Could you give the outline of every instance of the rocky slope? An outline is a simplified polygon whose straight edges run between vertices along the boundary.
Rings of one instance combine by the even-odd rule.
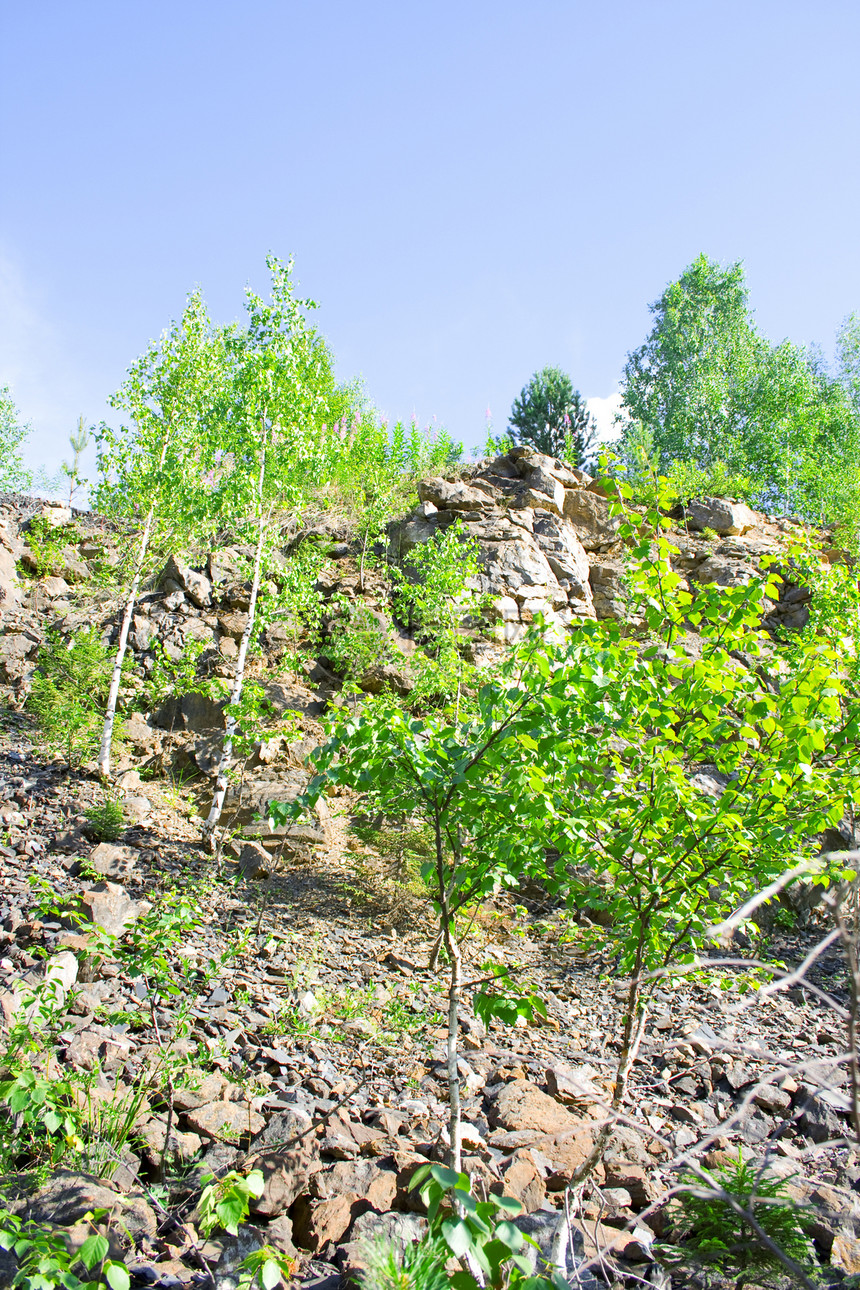
[[[117,535],[95,517],[45,512],[62,538],[55,568],[34,580],[24,504],[11,499],[0,516],[0,579],[5,593],[0,657],[8,698],[0,754],[0,1005],[6,1029],[27,1017],[27,991],[49,976],[61,997],[51,1069],[91,1079],[88,1105],[117,1104],[139,1089],[134,1134],[116,1149],[89,1147],[46,1181],[28,1173],[19,1183],[15,1208],[73,1231],[88,1209],[106,1207],[119,1216],[115,1238],[139,1285],[214,1281],[232,1288],[240,1256],[266,1240],[294,1258],[298,1283],[334,1286],[361,1264],[361,1241],[378,1229],[411,1238],[424,1223],[408,1180],[419,1163],[445,1157],[443,982],[428,968],[433,926],[410,867],[417,842],[404,831],[366,832],[349,798],[334,798],[316,823],[265,837],[253,817],[261,803],[300,791],[326,705],[340,686],[321,647],[300,674],[279,670],[293,627],[277,622],[267,627],[253,668],[269,699],[272,728],[290,711],[301,728],[260,741],[228,803],[236,838],[217,862],[199,847],[199,821],[223,723],[222,706],[194,692],[130,718],[119,780],[129,826],[118,842],[95,845],[84,814],[103,794],[87,770],[70,773],[44,753],[29,718],[18,710],[48,626],[67,632],[95,621],[111,634],[116,606],[92,577],[116,558]],[[715,1169],[743,1150],[785,1178],[791,1195],[810,1205],[821,1274],[833,1284],[860,1270],[860,1159],[852,1142],[844,1031],[848,994],[837,945],[827,945],[783,992],[758,992],[754,960],[760,956],[801,965],[827,929],[814,913],[803,926],[773,927],[760,945],[734,944],[731,989],[706,972],[662,990],[633,1076],[627,1121],[617,1127],[594,1183],[566,1216],[564,1186],[590,1146],[610,1091],[623,986],[595,931],[528,894],[483,911],[467,949],[469,971],[494,958],[515,963],[549,1004],[546,1025],[486,1028],[466,1008],[462,1036],[468,1166],[484,1186],[517,1196],[538,1232],[568,1221],[580,1284],[729,1285],[690,1259],[657,1254],[674,1229],[666,1198],[689,1152]],[[494,596],[494,618],[470,639],[477,660],[517,638],[539,611],[564,632],[582,618],[624,617],[623,557],[607,502],[593,481],[551,459],[517,451],[451,478],[423,481],[418,508],[390,530],[392,559],[459,519],[480,544],[481,590]],[[156,643],[177,659],[191,640],[202,642],[200,675],[230,678],[248,602],[239,549],[227,545],[196,559],[174,558],[138,607],[131,642],[141,682],[153,666]],[[735,504],[713,501],[692,508],[675,540],[689,582],[743,582],[765,552],[779,553],[783,528]],[[175,890],[193,893],[193,912],[165,953],[179,996],[88,950],[93,927],[157,937],[162,898]],[[201,1236],[194,1210],[203,1173],[248,1164],[261,1168],[267,1184],[238,1238]],[[362,594],[351,535],[321,514],[316,527],[332,544],[319,584],[390,616],[383,583],[371,574]],[[807,594],[788,582],[772,612],[787,627],[804,622]],[[415,643],[394,623],[405,684]],[[284,525],[285,556],[301,535]]]

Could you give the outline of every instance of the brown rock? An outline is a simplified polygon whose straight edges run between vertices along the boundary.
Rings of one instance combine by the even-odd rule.
[[[577,1131],[582,1127],[582,1122],[563,1107],[554,1099],[527,1080],[516,1080],[503,1086],[493,1099],[489,1115],[490,1125],[514,1131],[532,1130],[551,1135]]]
[[[512,1196],[521,1202],[526,1213],[532,1213],[540,1209],[546,1195],[546,1187],[542,1178],[531,1159],[527,1149],[516,1153],[509,1166],[503,1170],[504,1194]]]
[[[109,878],[126,878],[132,874],[138,862],[139,852],[132,847],[103,842],[94,848],[90,853],[88,864],[93,871]]]
[[[255,1156],[254,1167],[262,1172],[264,1180],[264,1190],[261,1196],[252,1202],[252,1209],[257,1216],[269,1218],[277,1217],[289,1208],[306,1187],[312,1172],[318,1165],[318,1152],[315,1140],[306,1139],[294,1148],[281,1148]]]
[[[860,1239],[844,1231],[840,1231],[835,1235],[830,1252],[830,1262],[832,1266],[838,1268],[847,1273],[860,1273]]]
[[[119,935],[139,917],[150,906],[145,902],[137,903],[131,900],[123,887],[113,882],[103,882],[81,894],[81,910],[91,923],[114,935]]]
[[[360,1199],[357,1194],[351,1193],[327,1199],[313,1199],[302,1195],[296,1200],[293,1211],[293,1236],[297,1245],[316,1254],[330,1243],[339,1243],[347,1232],[355,1216]]]
[[[179,1111],[188,1111],[220,1099],[224,1101],[224,1094],[228,1081],[221,1074],[216,1072],[204,1075],[202,1073],[191,1071],[188,1078],[193,1082],[193,1087],[187,1087],[175,1090],[173,1097],[173,1107]]]
[[[398,1180],[397,1172],[382,1167],[369,1158],[353,1161],[340,1161],[331,1167],[316,1173],[310,1181],[309,1194],[317,1199],[331,1199],[338,1196],[355,1194],[363,1197],[371,1207],[382,1212],[390,1209],[397,1192]]]
[[[246,1104],[237,1102],[215,1101],[196,1108],[187,1112],[186,1118],[192,1129],[206,1137],[221,1141],[230,1142],[258,1133],[265,1127],[266,1121],[261,1115]]]
[[[167,1116],[156,1116],[136,1128],[135,1134],[145,1145],[146,1154],[152,1166],[160,1166],[164,1154],[167,1129]],[[179,1161],[188,1161],[198,1154],[203,1144],[199,1134],[179,1131],[174,1123],[171,1128],[169,1147],[169,1155]]]
[[[595,551],[611,545],[616,541],[620,523],[620,517],[610,515],[610,502],[593,491],[581,488],[566,489],[564,494],[563,515],[573,527],[585,551]]]
[[[581,1126],[578,1130],[564,1135],[551,1144],[540,1146],[541,1153],[548,1157],[552,1164],[553,1171],[546,1180],[547,1190],[552,1192],[563,1190],[569,1183],[576,1169],[580,1167],[593,1147],[593,1134],[587,1127]],[[601,1180],[603,1176],[603,1167],[599,1164],[595,1172],[595,1179]]]
[[[666,1190],[653,1176],[648,1174],[642,1166],[618,1160],[605,1161],[606,1186],[613,1188],[621,1188],[629,1193],[633,1209],[638,1211],[659,1200]]]
[[[106,1209],[110,1212],[112,1221],[128,1230],[133,1239],[156,1236],[157,1224],[154,1213],[142,1196],[122,1196],[92,1176],[59,1168],[41,1190],[27,1202],[26,1217],[38,1222],[49,1222],[68,1227],[82,1219],[91,1210]]]
[[[223,636],[237,641],[241,639],[248,622],[248,614],[239,612],[235,612],[224,615],[220,615],[218,619],[218,626]]]

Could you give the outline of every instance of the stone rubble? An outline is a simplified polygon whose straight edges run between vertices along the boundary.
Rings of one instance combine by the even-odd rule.
[[[112,1176],[60,1168],[35,1194],[21,1186],[13,1207],[74,1230],[88,1208],[108,1208],[118,1217],[110,1235],[142,1286],[200,1285],[209,1265],[219,1287],[235,1287],[240,1257],[267,1241],[295,1260],[297,1284],[331,1286],[360,1269],[363,1238],[382,1229],[414,1240],[426,1226],[409,1180],[422,1163],[446,1158],[445,983],[426,968],[434,937],[429,911],[351,827],[349,802],[333,801],[316,823],[270,832],[254,818],[268,800],[294,798],[307,783],[307,756],[321,735],[320,717],[341,683],[320,654],[301,676],[275,672],[289,640],[283,625],[268,626],[253,666],[277,717],[295,713],[300,731],[263,741],[227,798],[235,838],[217,862],[199,847],[199,824],[224,725],[223,705],[199,693],[132,715],[118,767],[128,826],[117,842],[94,843],[85,815],[103,792],[89,770],[70,771],[46,758],[20,705],[48,627],[70,632],[96,621],[110,640],[116,604],[84,587],[91,570],[118,560],[119,537],[95,517],[75,516],[80,538],[48,577],[27,580],[27,512],[18,501],[0,508],[0,675],[10,699],[0,740],[0,1030],[26,1016],[30,992],[47,974],[62,1002],[61,1061],[93,1077],[93,1099],[109,1105],[144,1087],[135,1130]],[[798,1199],[815,1207],[815,1244],[830,1284],[860,1270],[860,1151],[851,1143],[849,1086],[839,1019],[804,984],[767,999],[722,990],[704,975],[657,991],[625,1111],[570,1229],[581,1285],[599,1285],[607,1258],[620,1285],[646,1275],[661,1285],[654,1242],[673,1230],[666,1198],[688,1149],[719,1169],[743,1152],[788,1177]],[[624,990],[608,957],[571,938],[554,910],[521,894],[525,916],[504,900],[480,924],[469,952],[475,973],[487,955],[515,959],[548,1005],[546,1024],[486,1027],[464,1007],[461,1038],[465,1166],[486,1188],[517,1197],[543,1249],[558,1234],[567,1183],[590,1149],[610,1096]],[[539,612],[563,632],[585,619],[625,616],[624,553],[607,500],[589,477],[541,454],[517,450],[450,478],[423,481],[418,508],[390,529],[388,548],[401,556],[458,520],[480,546],[479,590],[494,598],[493,620],[473,630],[475,655],[519,639]],[[172,556],[157,587],[141,596],[130,639],[136,668],[147,675],[159,645],[174,659],[198,640],[203,674],[229,680],[249,601],[238,545],[191,562]],[[179,1000],[149,1001],[145,985],[86,953],[93,926],[122,936],[176,884],[193,892],[201,923],[172,955],[173,970],[188,990],[188,1034],[173,1035]],[[710,498],[679,523],[676,565],[692,585],[746,581],[764,554],[779,554],[784,529],[736,504]],[[237,1237],[194,1238],[193,1200],[204,1174],[247,1164],[262,1170],[266,1187]],[[822,933],[815,910],[804,910],[805,926],[768,932],[767,955],[798,964]],[[340,551],[320,577],[324,595],[358,594],[348,534],[321,526]],[[186,1229],[160,1210],[152,1186],[165,1167],[189,1189]],[[819,957],[809,979],[844,1005],[848,989],[834,948]],[[808,597],[787,580],[772,621],[796,628],[808,617]],[[186,1071],[172,1086],[156,1075],[164,1035]],[[385,616],[391,613],[371,573],[364,596]],[[670,1273],[675,1287],[703,1284],[690,1266]]]

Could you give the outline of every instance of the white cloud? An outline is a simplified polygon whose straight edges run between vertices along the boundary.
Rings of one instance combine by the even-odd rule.
[[[601,442],[610,442],[617,439],[620,434],[620,428],[614,423],[614,419],[621,406],[621,395],[617,392],[604,397],[591,397],[586,400],[588,410],[594,417],[597,427],[598,437]]]

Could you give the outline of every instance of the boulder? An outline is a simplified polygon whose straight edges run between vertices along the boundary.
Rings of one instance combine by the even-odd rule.
[[[205,1137],[225,1142],[234,1142],[242,1138],[252,1136],[260,1132],[265,1126],[265,1119],[247,1104],[242,1102],[215,1101],[200,1106],[186,1113],[187,1122],[194,1131]]]
[[[138,613],[133,616],[128,640],[132,649],[138,652],[143,652],[149,649],[158,632],[157,626],[152,619],[143,614]]]
[[[68,1227],[83,1219],[89,1211],[108,1209],[118,1227],[126,1228],[133,1240],[152,1239],[156,1236],[157,1224],[154,1212],[142,1196],[122,1196],[95,1177],[60,1168],[54,1172],[44,1187],[27,1201],[25,1217],[36,1222],[49,1222]]]
[[[299,1141],[294,1147],[273,1149],[255,1156],[255,1167],[263,1173],[264,1189],[261,1195],[252,1202],[252,1208],[255,1215],[267,1218],[274,1218],[284,1213],[307,1188],[309,1178],[318,1165],[318,1148],[315,1140],[309,1137]]]
[[[497,504],[491,488],[485,484],[474,483],[470,486],[459,480],[451,481],[440,478],[432,478],[419,482],[417,491],[422,502],[431,504],[439,510],[470,511],[493,510]]]
[[[137,919],[149,906],[147,902],[134,903],[121,885],[107,881],[83,892],[81,898],[81,911],[90,922],[113,935],[119,935]]]
[[[610,501],[583,487],[565,489],[563,512],[564,517],[571,526],[585,551],[602,551],[616,543],[622,517],[610,515]]]
[[[543,1134],[555,1135],[567,1132],[574,1132],[582,1128],[582,1122],[552,1097],[527,1080],[515,1080],[506,1084],[493,1096],[488,1117],[490,1125],[513,1131],[522,1130],[533,1130]]]
[[[342,1160],[328,1168],[315,1173],[310,1182],[309,1195],[319,1199],[330,1199],[337,1196],[354,1194],[362,1197],[377,1211],[384,1212],[390,1209],[398,1190],[398,1174],[393,1170],[383,1168],[372,1159]]]
[[[128,878],[135,872],[140,854],[134,847],[102,842],[91,851],[87,862],[91,870],[107,878]]]
[[[0,637],[0,677],[12,683],[22,680],[28,670],[28,662],[38,649],[38,641],[26,633],[8,633]]]
[[[150,1164],[155,1167],[160,1166],[164,1154],[167,1131],[167,1115],[153,1116],[135,1127],[135,1137],[145,1144],[145,1151]],[[175,1161],[186,1162],[193,1159],[201,1150],[204,1141],[197,1133],[180,1131],[174,1122],[171,1128],[168,1153]]]
[[[710,529],[722,536],[737,535],[745,533],[756,526],[759,517],[746,505],[726,499],[709,497],[691,501],[686,510],[686,519],[689,527],[698,530]]]
[[[160,584],[168,590],[181,589],[198,608],[207,607],[211,602],[212,583],[205,575],[193,569],[178,556],[172,554],[161,575]]]
[[[71,523],[73,517],[72,510],[59,503],[45,502],[39,513],[39,518],[45,521],[51,529],[62,527]]]
[[[745,562],[716,554],[701,562],[690,575],[700,585],[714,584],[726,587],[742,586],[749,583],[753,573],[752,567]]]
[[[313,1253],[320,1252],[326,1245],[339,1243],[347,1232],[357,1214],[362,1199],[356,1194],[350,1193],[326,1199],[314,1199],[300,1195],[295,1202],[292,1215],[294,1240],[298,1246]]]

